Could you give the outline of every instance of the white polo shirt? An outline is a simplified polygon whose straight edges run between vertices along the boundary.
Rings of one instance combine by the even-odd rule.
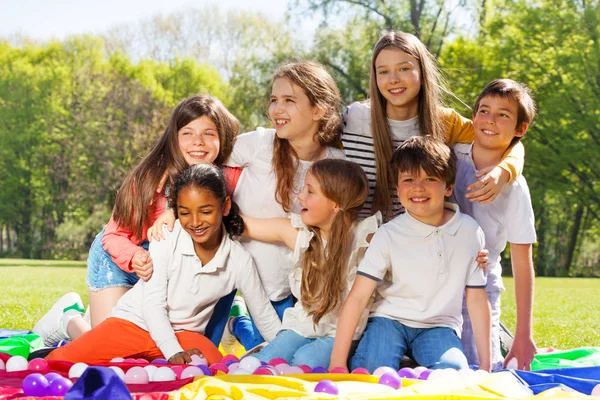
[[[370,316],[384,317],[396,320],[404,325],[415,328],[449,327],[455,329],[462,327],[462,305],[464,290],[468,287],[485,287],[485,274],[477,265],[476,258],[479,251],[484,248],[484,234],[475,221],[470,217],[461,213],[455,204],[446,203],[445,207],[454,211],[452,218],[443,226],[437,227],[425,224],[412,217],[408,212],[400,215],[380,227],[373,237],[357,273],[375,280],[379,282]]]
[[[193,241],[177,219],[172,233],[163,228],[166,239],[159,242],[152,240],[149,250],[154,270],[151,278],[146,282],[139,280],[134,287],[121,297],[114,309],[112,315],[132,322],[149,332],[166,359],[183,350],[178,342],[174,332],[184,330],[197,332],[203,334],[218,301],[236,288],[244,293],[245,300],[258,328],[267,341],[272,340],[281,328],[281,323],[265,292],[250,255],[241,245],[224,234],[219,249],[211,261],[204,266],[195,253]]]
[[[312,317],[301,304],[302,267],[301,260],[314,235],[302,222],[300,215],[296,214],[291,215],[292,225],[299,231],[292,257],[295,265],[289,276],[289,280],[292,293],[298,300],[294,307],[286,309],[283,318],[282,329],[290,329],[307,338],[335,337],[337,324],[339,319],[341,307],[350,291],[355,279],[358,265],[362,259],[368,246],[367,237],[376,231],[381,223],[381,213],[377,212],[376,214],[354,224],[352,229],[353,233],[352,251],[348,260],[347,281],[347,286],[340,305],[337,309],[323,316],[316,327],[313,323]],[[368,306],[363,313],[354,334],[354,340],[359,340],[366,326],[368,317]]]
[[[489,252],[488,259],[488,287],[503,288],[501,276],[502,270],[500,260],[507,243],[524,244],[535,243],[537,239],[535,229],[535,219],[528,186],[524,177],[520,176],[512,182],[505,185],[493,202],[486,204],[471,202],[465,197],[467,186],[476,181],[477,170],[472,157],[473,144],[456,144],[454,149],[458,159],[457,174],[453,197],[453,201],[456,201],[463,213],[467,214],[475,219],[481,227],[485,235],[486,248]]]
[[[229,166],[244,168],[241,174],[233,195],[233,199],[239,207],[242,214],[253,217],[262,218],[289,217],[275,197],[276,185],[276,176],[272,168],[273,144],[275,133],[274,129],[257,128],[254,132],[245,133],[237,137],[232,154],[225,164]],[[282,244],[271,244],[245,238],[241,238],[240,242],[252,255],[268,296],[273,301],[279,301],[289,296],[290,290],[288,276],[294,265],[289,256],[291,252],[288,247]],[[299,160],[294,182],[295,189],[291,195],[291,212],[300,213],[301,209],[297,196],[303,187],[306,174],[313,162]],[[325,158],[344,158],[344,151],[328,146]]]

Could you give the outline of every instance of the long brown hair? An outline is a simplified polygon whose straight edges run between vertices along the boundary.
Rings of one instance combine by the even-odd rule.
[[[189,166],[179,148],[178,139],[178,131],[192,121],[203,116],[210,118],[217,127],[220,143],[219,153],[213,164],[220,166],[229,156],[233,148],[233,142],[239,131],[239,122],[226,108],[219,100],[207,95],[196,95],[181,101],[176,107],[163,133],[154,143],[150,151],[125,178],[117,194],[115,205],[113,211],[113,219],[120,227],[132,231],[136,238],[143,238],[143,229],[151,224],[149,213],[149,209],[156,190],[165,171],[168,173],[167,183],[172,185],[175,177]]]
[[[321,64],[309,61],[299,61],[285,64],[278,68],[273,77],[272,84],[279,78],[284,78],[301,88],[307,96],[311,106],[323,110],[323,116],[319,122],[319,128],[316,136],[320,145],[331,145],[340,141],[341,120],[340,115],[341,95],[334,80]],[[276,188],[275,197],[287,213],[291,210],[291,200],[294,190],[294,180],[298,163],[297,155],[287,139],[282,139],[275,135],[272,162],[272,166],[276,176]]]
[[[414,35],[398,31],[385,33],[379,40],[374,47],[371,65],[369,95],[371,118],[371,129],[373,138],[376,169],[376,184],[372,212],[381,211],[386,221],[392,217],[392,193],[397,181],[389,165],[393,149],[392,142],[392,133],[388,121],[386,111],[386,100],[378,88],[375,62],[380,52],[385,49],[400,50],[413,57],[419,62],[421,87],[418,96],[418,118],[421,135],[428,135],[445,142],[445,134],[446,128],[443,122],[441,96],[442,92],[447,92],[433,57],[424,44]]]
[[[336,203],[340,209],[334,217],[326,249],[323,245],[322,234],[318,227],[308,227],[315,234],[302,258],[301,303],[311,316],[316,325],[322,317],[340,306],[343,301],[343,295],[347,289],[347,275],[348,263],[353,245],[352,225],[356,220],[368,195],[368,187],[366,175],[359,165],[350,161],[334,159],[326,159],[315,162],[308,171],[319,183],[321,191],[328,199]]]

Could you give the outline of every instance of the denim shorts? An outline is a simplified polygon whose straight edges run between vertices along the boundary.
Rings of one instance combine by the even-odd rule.
[[[87,261],[87,282],[89,291],[97,291],[108,288],[115,287],[123,287],[132,288],[139,279],[137,275],[133,272],[129,273],[122,270],[114,263],[110,255],[102,245],[102,238],[105,230],[102,230],[96,237],[90,249]],[[147,250],[148,248],[148,241],[144,241],[140,246]]]

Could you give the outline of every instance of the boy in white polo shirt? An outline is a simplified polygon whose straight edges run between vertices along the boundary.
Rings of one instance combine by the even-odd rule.
[[[522,138],[535,115],[535,106],[528,89],[516,82],[508,79],[500,79],[489,83],[477,97],[473,115],[475,138],[473,144],[457,144],[454,148],[458,158],[457,176],[454,196],[462,211],[476,219],[485,233],[486,247],[489,251],[489,259],[486,288],[492,308],[492,369],[499,369],[503,367],[499,336],[500,328],[500,293],[504,288],[501,277],[502,269],[500,262],[502,253],[509,241],[516,296],[517,315],[515,340],[505,361],[515,358],[517,368],[528,370],[536,351],[532,335],[532,314],[534,275],[532,256],[532,244],[536,242],[535,221],[529,190],[525,178],[521,176],[505,186],[492,203],[468,202],[466,188],[475,178],[477,171],[493,165],[501,159],[503,153]],[[463,308],[464,320],[462,342],[470,364],[478,364],[469,318]]]
[[[391,163],[398,176],[397,193],[406,212],[380,227],[373,237],[363,260],[359,266],[355,283],[342,308],[330,363],[330,367],[345,367],[354,331],[362,311],[376,290],[375,300],[365,332],[350,363],[351,369],[362,367],[372,372],[381,365],[397,369],[403,356],[409,353],[416,362],[428,368],[467,368],[468,364],[456,332],[462,325],[461,313],[463,294],[466,290],[467,305],[471,315],[482,369],[490,369],[490,311],[485,290],[485,274],[476,264],[477,253],[484,248],[483,232],[472,218],[460,213],[457,206],[444,201],[451,194],[456,172],[456,157],[446,145],[430,137],[413,137],[404,142],[393,154]]]

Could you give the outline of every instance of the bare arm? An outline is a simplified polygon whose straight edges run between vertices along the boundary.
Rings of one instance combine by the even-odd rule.
[[[479,368],[490,372],[491,366],[491,312],[489,300],[485,288],[466,288],[466,300],[468,312],[471,319],[474,337],[480,364]]]
[[[514,356],[518,363],[518,369],[529,370],[531,362],[537,351],[532,335],[532,313],[534,290],[534,268],[532,258],[532,244],[515,244],[511,243],[511,259],[513,271],[517,312],[515,339],[510,351],[505,360],[505,366]]]
[[[355,330],[360,320],[363,311],[367,305],[371,296],[377,285],[377,281],[358,274],[349,294],[344,303],[341,309],[340,316],[337,327],[334,345],[330,360],[330,369],[337,367],[342,367],[347,368],[347,360]]]
[[[291,249],[294,250],[298,234],[298,230],[292,226],[290,218],[258,218],[243,216],[245,228],[243,236],[256,240],[269,243],[283,243]]]

